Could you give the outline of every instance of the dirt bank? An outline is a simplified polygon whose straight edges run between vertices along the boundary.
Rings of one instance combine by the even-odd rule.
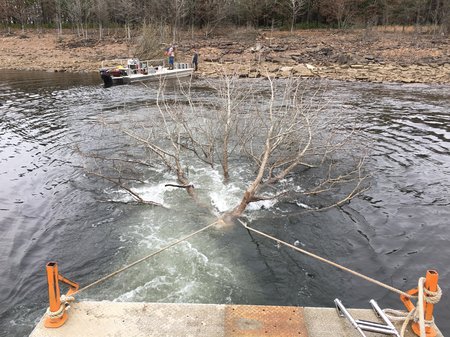
[[[294,76],[328,78],[354,81],[421,83],[450,83],[450,42],[448,37],[391,29],[390,31],[382,30],[354,30],[348,31],[326,30],[300,30],[295,33],[263,31],[243,32],[236,31],[231,38],[227,37],[184,39],[178,44],[178,60],[189,61],[194,48],[198,48],[200,55],[199,76],[215,76],[223,70],[236,72],[240,77],[259,77],[267,74],[280,77]],[[133,57],[134,46],[120,38],[110,37],[101,41],[93,40],[84,41],[67,32],[59,40],[53,30],[39,34],[35,31],[27,31],[23,34],[18,31],[11,35],[0,36],[0,68],[5,69],[79,72],[84,71],[97,71],[103,59]]]

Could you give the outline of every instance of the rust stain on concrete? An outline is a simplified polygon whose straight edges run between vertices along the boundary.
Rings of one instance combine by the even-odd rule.
[[[306,337],[308,336],[304,320],[303,312],[303,308],[291,307],[269,306],[233,305],[228,305],[225,310],[225,331],[224,335],[227,337],[260,337],[264,336],[281,337],[292,337],[297,336]]]

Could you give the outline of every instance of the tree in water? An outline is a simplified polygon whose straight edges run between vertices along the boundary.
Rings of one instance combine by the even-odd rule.
[[[250,204],[261,201],[286,202],[295,203],[305,211],[318,211],[341,205],[349,201],[367,188],[364,164],[366,153],[357,129],[340,112],[325,110],[326,103],[320,95],[322,88],[312,89],[316,82],[297,79],[275,80],[268,75],[266,79],[251,82],[240,80],[235,75],[225,75],[211,84],[210,96],[206,101],[194,93],[190,85],[180,84],[180,92],[166,96],[167,90],[165,83],[161,83],[153,106],[147,108],[153,113],[149,119],[139,121],[133,125],[113,125],[105,120],[104,125],[132,141],[126,146],[134,150],[121,150],[121,156],[108,157],[98,153],[80,151],[86,159],[86,169],[89,174],[105,179],[131,194],[134,201],[159,206],[157,202],[145,200],[132,187],[144,184],[146,172],[153,167],[163,167],[172,174],[176,181],[169,186],[183,187],[195,203],[220,219],[230,220],[243,215]],[[215,209],[212,202],[206,202],[196,194],[195,181],[190,181],[188,169],[194,163],[213,168],[220,167],[224,185],[242,176],[236,169],[245,167],[247,173],[244,188],[239,202],[225,212]]]

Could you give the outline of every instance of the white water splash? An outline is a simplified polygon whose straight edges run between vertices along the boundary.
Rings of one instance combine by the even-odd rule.
[[[306,204],[296,201],[296,205],[302,208],[307,209],[312,209],[310,210],[314,209],[314,208]]]
[[[148,183],[135,189],[136,192],[143,197],[144,200],[146,200],[162,204],[165,206],[169,206],[164,204],[164,195],[166,190],[165,183],[163,182],[156,185],[152,183]]]
[[[277,199],[271,199],[269,200],[264,200],[256,202],[251,203],[247,208],[247,210],[251,211],[255,211],[265,209],[269,209],[273,207],[277,202]]]

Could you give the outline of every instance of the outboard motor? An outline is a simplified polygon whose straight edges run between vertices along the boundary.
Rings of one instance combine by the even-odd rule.
[[[101,69],[100,72],[101,77],[104,82],[104,87],[107,88],[112,86],[113,85],[113,81],[110,73],[108,69]]]

